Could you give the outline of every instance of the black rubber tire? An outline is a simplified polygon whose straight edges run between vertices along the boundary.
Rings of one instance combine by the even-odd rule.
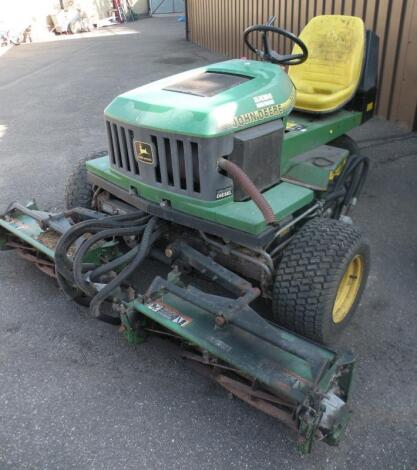
[[[345,134],[338,137],[332,141],[328,143],[328,145],[348,150],[351,154],[359,154],[360,152],[359,146],[357,144],[353,138],[346,134]]]
[[[66,183],[64,200],[66,209],[69,210],[78,207],[90,209],[92,208],[93,191],[92,187],[87,180],[87,175],[86,162],[98,158],[108,155],[108,151],[100,151],[89,156],[77,162],[72,172],[69,176]]]
[[[335,219],[315,218],[304,225],[285,249],[276,274],[273,290],[272,307],[274,321],[299,334],[321,343],[332,343],[336,336],[345,328],[352,318],[359,304],[369,272],[370,264],[370,249],[368,244],[363,238],[358,228]],[[350,262],[357,255],[361,255],[364,262],[362,281],[354,302],[344,319],[338,323],[333,322],[332,313],[339,285]]]

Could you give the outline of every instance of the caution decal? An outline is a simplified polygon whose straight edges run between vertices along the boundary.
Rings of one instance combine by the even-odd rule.
[[[160,315],[164,318],[179,326],[184,327],[192,323],[192,319],[182,314],[174,308],[168,305],[161,302],[151,301],[146,304],[147,307]]]

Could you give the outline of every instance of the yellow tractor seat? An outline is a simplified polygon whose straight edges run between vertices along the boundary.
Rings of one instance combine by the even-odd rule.
[[[288,73],[296,88],[296,100],[295,109],[312,113],[329,113],[341,108],[352,98],[356,91],[360,82],[365,52],[365,27],[362,19],[358,17],[339,15],[325,15],[315,17],[308,23],[300,34],[300,38],[307,46],[309,54],[308,59],[302,64],[289,67]],[[292,54],[297,54],[301,52],[299,47],[295,46]]]

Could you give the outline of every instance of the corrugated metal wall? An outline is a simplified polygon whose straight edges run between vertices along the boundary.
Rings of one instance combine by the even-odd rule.
[[[417,0],[188,0],[188,33],[190,40],[202,46],[219,52],[230,57],[239,57],[243,55],[254,58],[243,44],[243,30],[250,25],[265,22],[269,16],[276,15],[278,19],[276,24],[297,34],[312,17],[323,14],[343,14],[363,17],[367,28],[376,32],[380,38],[380,54],[379,93],[377,115],[399,122],[409,128],[416,126],[417,94]],[[290,41],[275,37],[274,47],[289,52]]]

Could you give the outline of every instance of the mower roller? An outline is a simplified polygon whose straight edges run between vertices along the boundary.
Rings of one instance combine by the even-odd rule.
[[[181,344],[182,355],[234,395],[287,424],[298,436],[299,449],[308,453],[317,439],[333,445],[339,442],[349,418],[348,402],[354,365],[352,354],[335,352],[323,344],[333,343],[356,311],[369,273],[369,247],[349,215],[363,187],[369,163],[346,133],[373,116],[377,82],[378,38],[356,17],[334,15],[314,17],[299,36],[273,26],[274,17],[265,25],[250,26],[244,33],[245,43],[262,61],[239,59],[213,64],[163,79],[120,95],[104,110],[108,149],[80,161],[66,184],[65,211],[53,213],[40,210],[33,201],[25,206],[14,202],[0,218],[0,250],[13,249],[53,278],[68,297],[90,309],[92,317],[118,326],[130,342],[141,343],[150,333],[166,336]],[[280,54],[271,48],[270,35],[281,35],[294,43],[292,54]]]

